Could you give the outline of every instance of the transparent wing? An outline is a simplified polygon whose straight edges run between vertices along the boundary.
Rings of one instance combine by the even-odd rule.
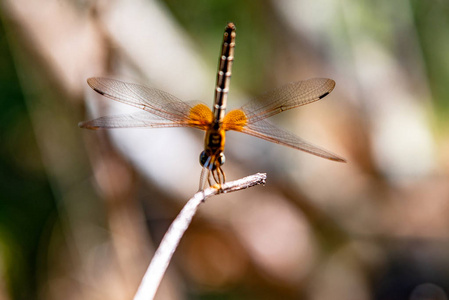
[[[174,122],[158,116],[151,114],[147,112],[138,112],[136,113],[123,115],[109,116],[101,117],[90,121],[80,122],[78,127],[89,129],[112,128],[126,128],[143,127],[156,128],[173,127],[177,127],[188,126],[187,122]]]
[[[311,144],[303,140],[295,135],[276,126],[266,121],[262,120],[255,123],[251,123],[246,126],[242,128],[241,132],[260,138],[264,139],[271,142],[283,145],[306,152],[324,158],[335,161],[342,162],[346,162],[344,159],[332,153]]]
[[[271,91],[255,99],[241,108],[244,112],[248,120],[248,123],[254,123],[289,109],[295,108],[321,99],[330,93],[335,86],[335,82],[330,79],[320,78],[311,79],[287,84]]]
[[[112,79],[95,77],[96,78],[89,78],[87,81],[90,87],[100,94],[117,101],[126,104],[142,109],[148,112],[168,120],[176,122],[184,121],[189,118],[189,112],[191,108],[191,105],[182,101],[170,94],[160,90],[139,85],[138,84],[128,83]]]

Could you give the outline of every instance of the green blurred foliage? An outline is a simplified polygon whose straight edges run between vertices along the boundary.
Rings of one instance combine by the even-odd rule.
[[[221,33],[228,22],[233,22],[236,26],[237,34],[235,55],[236,59],[233,66],[233,77],[232,84],[257,94],[257,90],[263,85],[270,68],[270,55],[274,47],[268,43],[272,40],[271,35],[270,26],[274,20],[270,19],[269,8],[269,2],[265,0],[259,1],[239,1],[235,0],[227,1],[187,0],[165,0],[166,5],[170,8],[172,14],[185,29],[190,32],[191,36],[208,63],[215,68],[218,63],[218,55],[222,41],[217,35],[217,31]]]
[[[435,113],[440,122],[448,125],[449,101],[449,33],[449,2],[436,0],[428,1],[412,0],[410,1],[414,16],[420,44],[424,58],[427,75],[432,95],[432,100],[435,107]],[[440,128],[449,128],[446,126],[440,126]]]
[[[35,299],[37,292],[37,283],[42,273],[38,273],[37,265],[42,263],[38,254],[46,244],[41,241],[43,234],[48,222],[54,222],[55,202],[41,159],[34,135],[33,130],[8,43],[3,25],[0,21],[0,129],[0,140],[2,145],[0,151],[0,258],[7,284],[13,299]]]

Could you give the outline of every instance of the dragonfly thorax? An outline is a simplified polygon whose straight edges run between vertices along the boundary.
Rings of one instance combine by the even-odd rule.
[[[205,149],[200,155],[200,164],[204,167],[214,170],[225,162],[225,157],[223,153],[224,149],[225,141],[225,131],[221,128],[217,129],[213,128],[209,128],[206,132],[205,139]]]
[[[220,123],[217,129],[215,127],[213,123],[211,127],[206,132],[205,136],[204,149],[209,150],[209,153],[217,153],[222,152],[224,151],[225,141],[225,132]]]

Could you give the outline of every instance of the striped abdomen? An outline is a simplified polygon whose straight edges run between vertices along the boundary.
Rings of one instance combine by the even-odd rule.
[[[232,23],[228,23],[225,29],[221,53],[219,63],[216,86],[215,95],[215,100],[213,109],[214,121],[214,128],[218,129],[223,120],[225,114],[227,97],[228,93],[231,74],[231,70],[234,57],[235,39],[236,34],[235,31],[235,25]]]

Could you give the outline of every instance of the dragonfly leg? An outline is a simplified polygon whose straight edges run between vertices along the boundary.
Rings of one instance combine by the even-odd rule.
[[[204,189],[206,184],[206,180],[207,176],[206,177],[206,172],[208,172],[208,169],[207,169],[203,167],[200,175],[199,188],[198,192],[199,191],[205,190]]]
[[[217,169],[216,171],[215,169],[212,173],[212,176],[214,180],[217,184],[220,184],[220,179],[218,173]]]
[[[203,166],[203,168],[200,176],[199,191],[203,190],[207,187],[207,183],[209,186],[213,186],[213,180],[217,184],[219,189],[221,190],[221,186],[225,181],[225,174],[221,167],[221,162],[213,156],[209,156]]]
[[[209,186],[212,186],[212,179],[216,182],[214,183],[220,184],[220,179],[218,175],[217,174],[217,166],[220,166],[215,158],[215,156],[211,156],[209,161],[205,164],[205,167],[207,167],[209,171],[208,182],[209,182]]]
[[[219,186],[220,191],[222,190],[221,187],[222,185],[225,181],[225,174],[220,165],[217,162],[215,170],[213,172],[212,171],[214,180]]]
[[[206,188],[206,184],[209,183],[209,185],[211,185],[210,182],[211,168],[209,167],[211,159],[209,156],[203,166],[200,177],[199,187],[199,191],[201,191],[205,189]]]
[[[211,177],[213,177],[213,171],[212,173],[209,169],[208,171],[208,182],[209,186],[213,186],[212,185]]]
[[[226,182],[226,177],[224,172],[221,167],[222,166],[218,166],[218,168],[217,168],[220,175],[221,173],[222,183],[219,184],[221,184]]]

